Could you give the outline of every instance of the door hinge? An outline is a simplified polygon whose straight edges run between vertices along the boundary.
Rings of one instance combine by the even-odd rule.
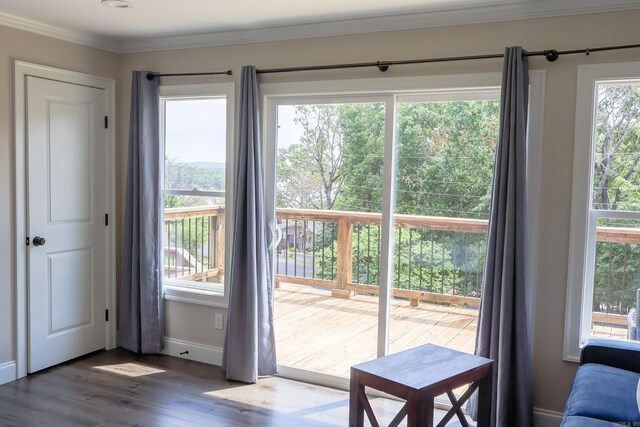
[[[108,214],[105,214],[105,226],[108,226]]]
[[[108,322],[109,320],[109,311],[107,308],[105,311],[105,321]]]
[[[104,125],[105,129],[108,129],[108,116],[105,116],[104,119]]]

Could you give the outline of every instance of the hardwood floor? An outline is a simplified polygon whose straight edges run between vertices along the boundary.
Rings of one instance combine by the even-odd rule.
[[[161,355],[139,356],[122,350],[98,352],[37,373],[17,381],[0,386],[0,426],[11,426],[183,426],[345,426],[348,422],[348,392],[275,377],[261,379],[257,384],[249,385],[227,381],[219,367]],[[372,399],[372,405],[381,422],[388,424],[402,406],[401,402],[380,398]]]

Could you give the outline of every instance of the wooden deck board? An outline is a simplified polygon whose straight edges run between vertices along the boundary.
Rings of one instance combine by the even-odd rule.
[[[330,291],[301,285],[282,283],[275,291],[275,301],[274,316],[278,362],[283,365],[348,377],[350,366],[375,358],[377,344],[378,296],[354,295],[349,300],[331,297]],[[393,299],[391,303],[390,336],[390,350],[395,352],[430,342],[451,347],[458,350],[472,352],[475,346],[475,326],[477,322],[478,309],[422,303],[417,307],[411,307],[407,300]]]

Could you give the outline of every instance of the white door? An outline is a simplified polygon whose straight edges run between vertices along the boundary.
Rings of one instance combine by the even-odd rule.
[[[106,167],[105,90],[34,77],[27,77],[27,181],[28,203],[27,207],[28,255],[28,293],[29,325],[28,372],[34,372],[93,351],[106,347],[106,256],[107,228],[105,223],[106,201]]]

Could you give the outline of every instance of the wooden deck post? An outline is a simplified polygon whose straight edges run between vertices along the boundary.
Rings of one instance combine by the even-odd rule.
[[[353,224],[350,223],[347,217],[341,217],[338,221],[337,257],[337,267],[336,280],[337,288],[332,290],[332,296],[346,299],[350,299],[350,292],[347,288],[348,283],[350,283],[352,278],[352,263],[353,249],[352,245],[353,231]]]
[[[218,245],[216,249],[217,253],[217,257],[216,255],[218,265],[216,266],[220,271],[222,276],[224,271],[225,263],[225,217],[223,212],[222,214],[217,216],[218,226],[216,231],[217,235],[217,241]]]

